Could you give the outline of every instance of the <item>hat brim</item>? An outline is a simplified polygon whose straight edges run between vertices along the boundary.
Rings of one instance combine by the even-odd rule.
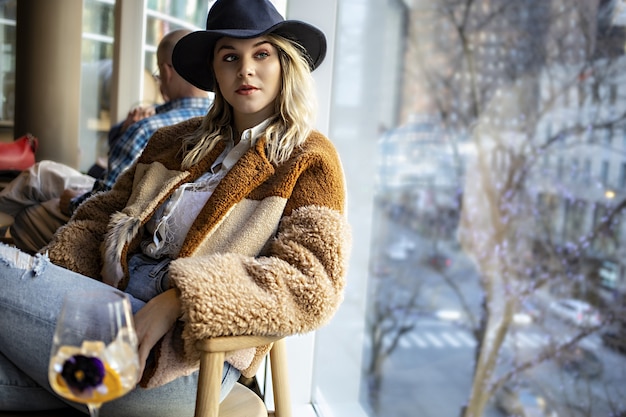
[[[277,24],[262,32],[254,30],[231,29],[217,30],[204,30],[193,32],[183,37],[176,43],[172,55],[172,64],[179,75],[193,85],[205,91],[214,91],[215,85],[213,71],[209,64],[209,54],[213,53],[215,44],[221,37],[229,37],[247,39],[266,35],[272,33],[277,34],[297,42],[303,47],[309,58],[311,71],[317,68],[325,58],[326,52],[326,39],[322,31],[311,25],[297,20],[287,20]]]

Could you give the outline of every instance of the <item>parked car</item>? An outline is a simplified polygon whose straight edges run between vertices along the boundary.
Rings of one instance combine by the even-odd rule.
[[[415,250],[416,246],[415,242],[406,237],[403,237],[398,240],[394,242],[388,247],[386,252],[388,257],[393,260],[399,261],[400,260],[405,260],[410,256],[408,255]]]
[[[533,322],[533,318],[528,314],[524,312],[515,312],[513,316],[513,324],[521,325],[525,325],[530,324]]]
[[[502,386],[504,387],[495,393],[495,401],[496,407],[502,411],[506,416],[527,417],[558,417],[557,413],[550,407],[545,397],[541,395],[527,383],[519,383],[517,384],[509,383]]]
[[[617,351],[622,353],[626,353],[626,331],[621,331],[613,329],[610,329],[605,331],[601,334],[601,338],[604,345]]]
[[[514,313],[513,320],[514,324],[529,324],[534,322],[537,323],[541,322],[543,319],[543,311],[533,302],[525,299],[520,302],[519,310]]]
[[[438,253],[433,253],[427,256],[424,261],[428,266],[436,270],[440,271],[450,267],[452,264],[452,259],[444,254],[437,252]]]
[[[391,259],[396,261],[407,260],[409,253],[406,247],[400,244],[395,243],[389,246],[386,251],[387,256]]]
[[[556,316],[565,321],[581,327],[593,327],[601,324],[601,318],[597,309],[585,301],[574,299],[561,299],[550,303],[549,310]]]
[[[603,364],[596,354],[590,350],[577,345],[575,345],[557,353],[556,360],[557,364],[568,372],[574,373],[576,376],[589,379],[597,377],[603,373]]]
[[[536,303],[527,299],[523,299],[521,302],[521,311],[528,315],[532,318],[534,322],[539,322],[543,320],[544,313],[541,307]]]

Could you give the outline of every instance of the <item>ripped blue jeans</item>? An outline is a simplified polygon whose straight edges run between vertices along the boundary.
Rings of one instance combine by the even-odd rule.
[[[0,243],[0,411],[11,411],[57,409],[70,405],[86,413],[86,407],[74,403],[66,402],[52,392],[48,382],[47,369],[55,323],[64,296],[68,291],[78,297],[83,293],[96,291],[107,285],[52,264],[44,255],[31,256],[12,247]],[[115,416],[151,416],[176,417],[194,414],[198,373],[196,372],[188,376],[179,378],[158,388],[144,389],[138,386],[124,397],[104,404],[100,412],[100,417]],[[222,398],[228,393],[239,377],[240,372],[229,364],[225,364],[222,380]],[[139,269],[148,273],[148,279],[160,284],[152,286],[153,296],[167,287],[162,275],[157,279],[158,273],[151,274],[149,266],[139,264]],[[135,312],[146,302],[142,298],[151,296],[147,293],[137,293],[130,297]],[[143,289],[137,280],[133,285]],[[163,265],[156,265],[157,269],[163,269]]]

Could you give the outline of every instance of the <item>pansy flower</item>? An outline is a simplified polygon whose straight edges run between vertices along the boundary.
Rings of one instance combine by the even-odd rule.
[[[90,357],[82,355],[73,355],[65,361],[61,372],[61,376],[70,390],[77,396],[91,395],[93,389],[98,389],[103,383],[105,372],[105,367],[102,361],[95,357]]]

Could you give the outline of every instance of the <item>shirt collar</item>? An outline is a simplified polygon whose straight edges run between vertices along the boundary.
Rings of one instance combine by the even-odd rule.
[[[253,146],[269,124],[270,119],[268,118],[254,127],[247,129],[241,134],[240,142],[245,140],[249,141],[250,147]]]
[[[212,172],[216,172],[223,168],[230,170],[246,151],[253,147],[257,141],[263,134],[271,119],[267,119],[257,125],[242,132],[240,139],[235,147],[233,138],[228,143],[226,148],[222,154],[214,163],[211,169]]]

